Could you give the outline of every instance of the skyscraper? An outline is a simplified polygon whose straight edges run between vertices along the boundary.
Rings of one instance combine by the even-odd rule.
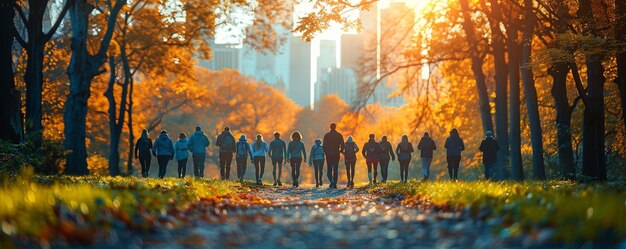
[[[238,70],[240,67],[240,55],[241,49],[237,47],[239,44],[219,44],[211,43],[213,56],[211,60],[200,60],[198,65],[210,69],[214,71],[218,71],[224,69],[229,69]]]
[[[312,91],[311,82],[311,45],[299,37],[292,37],[290,47],[290,62],[289,67],[290,71],[289,75],[288,96],[290,98],[299,105],[305,107],[311,107],[311,95]]]
[[[315,91],[314,95],[315,97],[314,101],[316,102],[319,100],[320,96],[321,77],[323,73],[329,70],[336,69],[337,67],[336,45],[336,41],[332,40],[321,40],[319,46],[320,46],[319,55],[317,58],[317,66],[316,75],[315,88],[314,86]]]
[[[344,101],[349,104],[353,103],[356,98],[357,94],[357,79],[353,69],[349,68],[345,68],[327,68],[327,70],[321,72],[318,83],[319,99],[326,95],[332,94],[336,94]]]

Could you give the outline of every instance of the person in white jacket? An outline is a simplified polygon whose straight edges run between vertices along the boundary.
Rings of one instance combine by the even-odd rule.
[[[188,140],[185,133],[180,133],[179,138],[175,144],[174,146],[175,150],[175,159],[177,160],[178,164],[178,177],[180,178],[184,178],[186,174],[186,169],[189,156]]]
[[[263,185],[262,180],[264,172],[266,155],[268,152],[268,147],[266,143],[263,139],[262,135],[258,134],[255,141],[252,145],[251,150],[253,159],[253,163],[255,166],[255,174],[257,181],[257,185]]]

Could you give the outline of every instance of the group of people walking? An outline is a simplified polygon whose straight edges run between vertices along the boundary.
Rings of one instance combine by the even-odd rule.
[[[308,164],[313,167],[316,187],[323,186],[323,169],[326,162],[329,188],[337,188],[339,163],[342,154],[345,162],[348,189],[354,186],[355,167],[359,150],[366,161],[369,183],[377,184],[379,164],[381,175],[381,182],[386,182],[388,178],[388,170],[390,161],[398,160],[400,167],[400,181],[404,183],[408,181],[408,170],[414,148],[407,135],[403,135],[401,141],[394,149],[387,136],[382,136],[381,141],[376,141],[376,134],[371,134],[361,150],[351,135],[344,141],[343,135],[336,130],[336,123],[331,123],[329,132],[321,139],[316,139],[310,150]],[[265,168],[266,156],[272,162],[273,186],[282,186],[281,177],[283,165],[287,163],[291,165],[292,186],[298,187],[299,183],[301,163],[307,162],[307,155],[301,134],[297,131],[293,132],[288,143],[281,139],[281,134],[277,132],[273,133],[274,139],[268,146],[260,133],[253,142],[248,142],[246,135],[242,135],[236,140],[229,127],[225,127],[223,131],[216,139],[215,145],[219,147],[219,157],[220,179],[225,180],[230,179],[230,169],[234,157],[237,169],[237,179],[242,182],[246,173],[248,158],[255,167],[255,182],[261,186]],[[185,177],[186,165],[191,153],[195,177],[203,177],[206,149],[211,143],[200,127],[196,127],[196,131],[188,139],[185,133],[179,133],[179,139],[174,143],[165,129],[154,142],[148,137],[148,131],[144,129],[136,144],[135,155],[141,165],[142,176],[147,178],[152,156],[156,156],[159,167],[158,178],[164,178],[168,162],[174,159],[178,162],[178,177]],[[461,153],[466,148],[456,128],[452,129],[444,145],[447,152],[448,171],[451,179],[458,180],[458,175]],[[489,130],[479,149],[484,153],[485,177],[488,179],[494,175],[499,147]],[[437,148],[435,142],[426,131],[418,144],[417,148],[421,153],[423,179],[429,179],[433,153]]]

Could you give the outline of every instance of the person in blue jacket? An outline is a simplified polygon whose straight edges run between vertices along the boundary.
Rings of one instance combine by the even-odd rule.
[[[196,131],[190,136],[188,144],[188,148],[191,152],[194,166],[194,177],[204,177],[204,165],[206,157],[206,149],[210,144],[208,137],[204,134],[200,127],[196,127]]]
[[[288,145],[287,150],[288,159],[290,162],[292,169],[293,188],[299,186],[300,167],[303,160],[306,161],[306,152],[305,147],[302,141],[302,135],[297,131],[291,134],[291,140]]]
[[[315,140],[315,144],[312,146],[309,159],[309,166],[314,166],[314,170],[316,183],[316,187],[322,186],[323,169],[325,157],[324,154],[324,150],[322,144],[322,140],[318,138],[318,139]]]
[[[177,160],[178,164],[178,177],[180,178],[184,178],[186,174],[186,169],[189,156],[188,143],[188,141],[185,133],[180,133],[178,141],[176,142],[174,146],[175,150],[175,159]]]
[[[257,185],[263,185],[262,180],[264,172],[265,165],[266,155],[268,151],[268,147],[263,139],[262,135],[258,134],[255,141],[251,147],[252,149],[253,164],[255,165],[255,173]]]
[[[159,166],[158,178],[163,178],[166,173],[168,162],[174,158],[174,147],[172,139],[169,136],[167,130],[162,130],[159,137],[155,141],[153,147],[153,153],[157,158]]]
[[[449,174],[451,179],[456,180],[458,179],[458,175],[459,167],[461,159],[461,153],[465,148],[463,141],[459,135],[458,130],[455,128],[450,131],[450,136],[446,139],[444,147],[447,149],[447,157],[446,157],[448,164],[448,168]]]

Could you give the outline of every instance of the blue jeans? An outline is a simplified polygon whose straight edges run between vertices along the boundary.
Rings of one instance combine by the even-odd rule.
[[[430,168],[432,161],[433,158],[431,157],[421,157],[422,167],[422,171],[424,178],[429,178],[430,174]]]

